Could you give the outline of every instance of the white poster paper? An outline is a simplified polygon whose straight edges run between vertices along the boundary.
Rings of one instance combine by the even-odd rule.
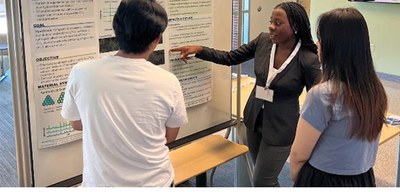
[[[36,127],[38,131],[38,147],[41,148],[51,147],[81,139],[82,133],[79,131],[74,131],[69,123],[60,116],[60,113],[63,101],[65,88],[70,70],[78,62],[98,57],[95,17],[94,16],[94,5],[93,1],[62,0],[31,0],[31,23],[30,27],[33,34],[31,37],[31,59],[34,99],[36,104],[35,109],[36,121]]]
[[[194,45],[213,46],[213,29],[212,0],[205,1],[189,0],[182,1],[178,0],[171,0],[169,4],[169,28],[170,32],[169,39],[170,47],[172,48],[187,45]],[[179,59],[180,54],[171,53],[170,58],[171,72],[177,76],[181,84],[185,100],[186,107],[191,107],[210,101],[212,98],[212,64],[208,62],[195,58],[189,60],[188,65]]]
[[[31,76],[32,82],[33,97],[36,103],[33,123],[38,131],[38,148],[46,148],[74,141],[81,138],[82,134],[72,129],[69,123],[60,116],[65,88],[70,70],[77,63],[81,61],[98,58],[105,54],[114,54],[119,48],[112,27],[112,19],[121,0],[102,0],[98,1],[86,0],[33,0],[29,3],[31,7],[30,28],[31,33],[29,58],[32,72]],[[198,1],[194,0],[156,0],[167,10],[169,18],[169,26],[163,36],[163,40],[157,47],[153,54],[149,57],[149,61],[157,65],[162,65],[177,76],[182,86],[187,107],[195,106],[210,101],[212,97],[212,68],[210,63],[194,58],[187,65],[182,62],[177,54],[167,54],[170,47],[175,47],[192,44],[213,46],[213,9],[213,4],[211,0]]]

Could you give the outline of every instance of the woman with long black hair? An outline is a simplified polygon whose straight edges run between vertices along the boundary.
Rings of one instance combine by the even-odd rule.
[[[320,15],[317,33],[318,37],[319,58],[322,64],[322,82],[310,89],[302,109],[295,139],[290,156],[291,172],[292,179],[298,187],[314,186],[347,187],[376,187],[373,169],[376,157],[380,133],[384,122],[387,108],[387,97],[383,87],[376,74],[373,64],[370,48],[369,34],[367,24],[361,13],[354,8],[339,8]]]

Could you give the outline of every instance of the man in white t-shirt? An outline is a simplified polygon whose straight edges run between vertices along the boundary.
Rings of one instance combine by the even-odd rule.
[[[166,11],[154,0],[122,0],[114,17],[113,26],[120,49],[114,56],[108,56],[98,60],[85,61],[75,65],[71,71],[66,89],[61,115],[70,122],[74,130],[83,130],[83,161],[84,165],[82,186],[159,186],[163,187],[169,186],[173,183],[174,173],[169,157],[169,149],[165,144],[175,140],[180,127],[188,122],[182,91],[178,80],[173,74],[158,67],[147,61],[149,56],[160,41],[168,21]]]

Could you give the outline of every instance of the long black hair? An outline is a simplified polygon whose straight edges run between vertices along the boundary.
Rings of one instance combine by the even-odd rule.
[[[312,39],[310,23],[308,16],[305,9],[304,8],[301,4],[294,2],[284,2],[279,4],[273,9],[279,8],[283,9],[286,13],[290,24],[292,28],[296,33],[295,35],[297,39],[301,39],[302,45],[311,51],[317,54],[317,47],[313,40]]]
[[[334,103],[339,94],[343,94],[343,102],[344,109],[351,113],[353,117],[352,126],[350,137],[354,136],[362,140],[374,141],[377,138],[385,121],[385,116],[387,108],[387,98],[383,87],[375,72],[370,47],[369,33],[366,21],[360,12],[354,8],[338,8],[323,14],[319,17],[317,35],[320,42],[320,59],[322,63],[322,82],[329,81],[332,85],[332,96],[331,104]]]

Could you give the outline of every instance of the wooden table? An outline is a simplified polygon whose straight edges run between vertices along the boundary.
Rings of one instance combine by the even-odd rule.
[[[387,125],[389,126],[384,125],[382,128],[381,136],[379,142],[380,145],[393,138],[399,135],[400,133],[400,127],[398,127]],[[398,145],[397,151],[398,149],[397,165],[395,186],[398,187],[400,187],[400,139]],[[392,114],[387,114],[390,115]]]
[[[255,82],[253,81],[255,80],[250,77],[242,77],[241,81],[241,85],[242,84],[246,85],[241,87],[241,117],[243,117],[243,110],[247,100],[254,86],[254,83],[248,83],[251,82]],[[400,129],[399,127],[389,126],[383,125],[380,139],[379,144],[383,144],[384,143],[390,139],[400,134]],[[232,114],[236,114],[236,100],[237,96],[235,91],[232,95]],[[306,97],[306,91],[304,90],[299,99],[300,105],[302,105]],[[236,80],[233,80],[232,88],[233,87],[237,88],[236,87]],[[389,112],[388,115],[392,115]]]
[[[398,127],[387,125],[389,126],[383,125],[381,135],[379,142],[379,144],[382,144],[391,139],[399,135],[400,133],[400,127]]]
[[[219,135],[210,135],[193,142],[180,148],[175,149],[170,152],[170,157],[175,173],[174,184],[177,185],[191,178],[202,174],[209,170],[235,158],[247,152],[248,148],[247,146],[238,144],[231,141]]]

